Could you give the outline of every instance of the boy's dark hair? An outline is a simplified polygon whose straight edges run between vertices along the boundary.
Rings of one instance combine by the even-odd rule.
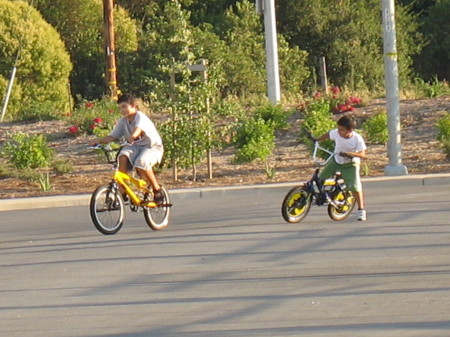
[[[337,125],[342,126],[349,130],[352,130],[356,128],[356,122],[352,116],[343,116],[337,121]]]
[[[136,103],[136,99],[133,95],[129,94],[124,94],[120,95],[117,102],[118,104],[123,103],[127,103],[131,105],[135,105]]]

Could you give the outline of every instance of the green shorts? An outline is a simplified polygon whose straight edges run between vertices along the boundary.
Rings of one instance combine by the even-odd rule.
[[[331,177],[335,174],[336,170],[341,172],[346,185],[349,191],[360,192],[362,191],[362,185],[360,175],[360,165],[354,163],[342,164],[338,164],[333,157],[324,167],[320,173],[319,176],[320,179],[326,179]]]

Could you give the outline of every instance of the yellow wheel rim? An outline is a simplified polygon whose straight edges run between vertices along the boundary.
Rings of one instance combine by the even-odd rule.
[[[295,202],[297,202],[300,198],[305,197],[304,193],[299,192],[292,195],[293,196],[289,199],[288,206],[291,207],[293,206]],[[299,208],[296,207],[296,208],[291,209],[290,214],[294,216],[297,216],[304,212],[306,206],[306,202],[305,205],[303,207]]]

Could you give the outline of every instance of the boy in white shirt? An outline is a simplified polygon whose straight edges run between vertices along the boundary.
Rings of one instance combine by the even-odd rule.
[[[364,203],[360,173],[360,160],[365,158],[367,147],[361,135],[354,131],[356,124],[353,118],[349,116],[342,116],[337,122],[337,129],[334,129],[316,139],[318,141],[330,139],[335,142],[335,147],[334,151],[335,155],[325,166],[319,176],[322,180],[331,177],[337,171],[341,172],[345,181],[348,190],[354,193],[358,207],[358,221],[366,221],[366,212],[364,207]]]
[[[125,94],[119,97],[118,104],[123,117],[117,123],[112,132],[108,136],[89,141],[89,145],[104,144],[119,140],[121,138],[125,138],[131,145],[123,147],[119,155],[119,171],[127,173],[134,167],[138,174],[149,183],[153,190],[155,203],[163,203],[164,197],[160,190],[160,186],[155,177],[152,167],[161,162],[164,150],[161,138],[153,122],[142,112],[137,109],[135,97]]]

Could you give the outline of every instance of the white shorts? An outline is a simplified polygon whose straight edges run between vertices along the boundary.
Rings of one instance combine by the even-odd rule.
[[[145,170],[151,170],[153,166],[161,162],[163,154],[163,148],[158,146],[152,147],[135,145],[131,145],[123,148],[122,149],[118,157],[127,156],[132,167],[128,169],[139,168]]]

